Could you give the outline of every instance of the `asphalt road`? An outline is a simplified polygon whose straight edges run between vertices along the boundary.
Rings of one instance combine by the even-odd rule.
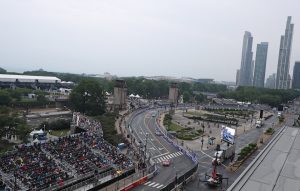
[[[226,190],[235,180],[240,174],[251,162],[260,151],[263,148],[261,148],[253,154],[240,168],[237,172],[230,172],[225,170],[225,166],[217,166],[217,172],[222,174],[223,176],[228,178],[228,185],[226,180],[224,180],[223,185],[219,187],[208,187],[206,183],[204,182],[205,178],[205,174],[211,175],[212,171],[212,161],[215,151],[213,149],[201,152],[197,152],[199,165],[198,170],[198,175],[196,179],[185,187],[185,190],[189,191],[200,190]],[[267,120],[262,128],[253,128],[247,132],[236,137],[235,139],[236,149],[236,153],[239,153],[242,148],[250,143],[257,142],[261,134],[268,128],[275,124],[277,120],[277,115],[274,116]],[[228,160],[226,165],[226,166],[229,162]]]
[[[195,164],[188,158],[174,147],[165,141],[163,137],[155,134],[157,111],[157,109],[154,109],[143,112],[132,119],[131,127],[134,137],[138,140],[142,142],[142,145],[145,145],[147,139],[147,152],[150,156],[156,162],[158,169],[158,174],[150,180],[144,184],[134,189],[136,191],[140,190],[147,191],[159,190],[175,179],[176,175],[180,176],[185,173],[192,168]],[[162,167],[162,161],[166,159],[171,159],[171,165],[167,167]],[[152,116],[153,113],[156,113],[156,115]]]

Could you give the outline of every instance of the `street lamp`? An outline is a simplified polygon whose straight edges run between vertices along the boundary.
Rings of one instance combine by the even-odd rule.
[[[204,131],[205,127],[203,123],[202,122],[202,126],[203,130],[202,133],[201,146],[201,150],[203,150],[203,146],[204,138],[203,140],[204,136]]]
[[[144,153],[143,165],[147,166],[146,165],[146,161],[147,149],[147,145],[149,133],[146,133],[146,141],[144,147],[144,151],[143,155]],[[143,177],[144,175],[144,169],[143,171]]]
[[[86,98],[88,95],[88,91],[85,91],[83,95],[84,96],[83,105],[83,114],[85,114],[86,106]]]

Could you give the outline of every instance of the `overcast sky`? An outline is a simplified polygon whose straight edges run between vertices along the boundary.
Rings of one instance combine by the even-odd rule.
[[[284,33],[287,16],[292,16],[292,21],[295,25],[291,61],[291,74],[295,60],[300,60],[300,0],[171,0],[0,0],[0,66],[10,71],[36,70],[42,68],[48,71],[101,74],[107,72],[121,76],[162,75],[182,77],[207,78],[213,78],[219,80],[235,81],[236,70],[240,67],[243,35],[245,30],[250,31],[254,38],[253,49],[254,55],[256,50],[256,44],[263,41],[269,42],[269,47],[266,78],[270,74],[276,71],[278,57],[280,36]]]

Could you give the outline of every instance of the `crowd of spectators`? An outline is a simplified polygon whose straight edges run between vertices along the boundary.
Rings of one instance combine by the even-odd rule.
[[[19,145],[14,151],[8,152],[0,156],[0,174],[3,173],[13,175],[29,190],[40,190],[58,185],[62,186],[66,180],[78,177],[78,175],[84,175],[91,172],[96,173],[111,167],[118,171],[124,172],[134,167],[134,163],[127,156],[123,154],[114,146],[103,139],[103,132],[101,127],[101,123],[77,113],[73,116],[73,122],[78,126],[86,130],[86,132],[79,133],[40,143],[36,143],[29,145]],[[68,164],[68,167],[72,167],[72,172],[65,169],[63,164]]]
[[[52,156],[61,161],[67,162],[72,168],[76,170],[77,175],[85,174],[94,170],[100,170],[108,166],[108,162],[103,156],[98,156],[91,151],[85,144],[82,139],[83,135],[88,133],[83,133],[70,136],[60,138],[55,141],[49,141],[42,145],[45,150],[50,152]],[[94,169],[96,165],[96,169]]]
[[[77,126],[87,131],[95,133],[101,135],[103,135],[102,126],[100,122],[96,120],[90,119],[89,117],[82,115],[79,113],[74,112],[73,115],[73,120]]]
[[[57,163],[48,156],[41,150],[41,144],[35,144],[30,146],[20,145],[16,150],[12,152],[6,153],[0,157],[0,168],[4,173],[8,174],[13,172],[14,176],[19,180],[30,190],[39,190],[53,186],[53,185],[61,183],[67,179],[71,178],[67,172],[63,171]]]
[[[118,167],[118,170],[125,170],[134,166],[133,162],[127,156],[120,152],[117,148],[113,146],[103,139],[103,137],[96,135],[98,134],[93,134],[85,133],[84,135],[83,133],[83,138],[84,142],[90,146],[92,148],[100,151],[103,155],[104,156],[106,156],[109,161],[110,161]]]

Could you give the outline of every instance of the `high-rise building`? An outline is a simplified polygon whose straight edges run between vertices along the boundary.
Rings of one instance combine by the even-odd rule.
[[[292,45],[293,33],[294,24],[291,23],[291,16],[289,16],[287,20],[285,32],[285,34],[281,36],[279,54],[277,70],[276,84],[276,88],[279,89],[286,89],[290,88],[289,72],[290,62],[290,58]]]
[[[300,61],[296,61],[294,66],[293,73],[292,88],[295,89],[300,89]]]
[[[259,44],[257,44],[256,54],[255,65],[253,81],[253,86],[258,87],[264,87],[265,77],[266,66],[268,47],[268,42],[262,42]]]
[[[253,60],[252,59],[251,66],[251,73],[250,78],[251,76],[251,87],[253,84],[253,77],[254,69],[254,65],[255,61]]]
[[[239,85],[239,81],[240,71],[239,68],[236,73],[236,85],[238,86]]]
[[[275,89],[276,87],[276,74],[274,73],[272,74],[267,78],[265,86],[266,88]]]
[[[245,32],[243,40],[242,56],[241,63],[239,79],[239,84],[237,85],[244,86],[252,86],[252,80],[251,82],[252,76],[252,71],[251,73],[252,63],[252,59],[253,55],[252,48],[253,38],[250,32],[246,31]]]

